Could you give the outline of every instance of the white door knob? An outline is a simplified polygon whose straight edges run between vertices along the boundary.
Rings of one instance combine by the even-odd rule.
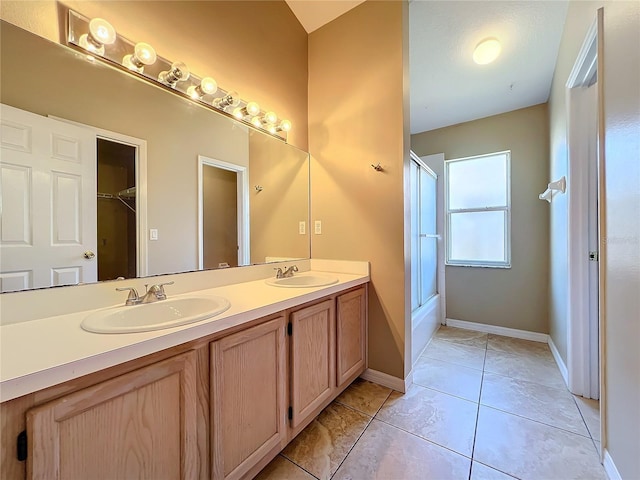
[[[83,255],[85,259],[93,259],[95,257],[95,253],[91,251],[85,251]]]

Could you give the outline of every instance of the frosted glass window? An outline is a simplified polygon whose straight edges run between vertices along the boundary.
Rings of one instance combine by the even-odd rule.
[[[446,264],[451,265],[489,267],[510,267],[510,152],[501,152],[492,154],[446,161],[446,223],[447,239]]]
[[[448,175],[449,185],[448,192],[449,206],[450,210],[462,209],[506,206],[508,194],[507,187],[507,168],[506,153],[496,155],[486,156],[451,162],[448,166]]]
[[[451,217],[450,234],[456,241],[451,243],[451,258],[461,261],[488,262],[505,262],[505,211],[486,211],[482,212],[452,213]]]

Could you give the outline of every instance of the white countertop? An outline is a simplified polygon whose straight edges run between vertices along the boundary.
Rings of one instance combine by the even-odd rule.
[[[120,334],[99,334],[87,332],[80,327],[82,320],[95,309],[0,326],[0,403],[91,373],[206,336],[241,324],[268,315],[368,282],[370,275],[362,273],[331,273],[329,274],[338,278],[338,283],[323,287],[297,288],[284,288],[267,285],[263,279],[204,289],[196,293],[218,295],[229,300],[231,307],[226,311],[214,317],[197,322],[168,329],[147,332]],[[308,273],[329,273],[316,270]]]

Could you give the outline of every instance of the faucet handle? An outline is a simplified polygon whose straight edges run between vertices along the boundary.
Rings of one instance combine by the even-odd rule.
[[[134,305],[139,304],[141,300],[136,289],[132,287],[119,287],[114,290],[119,291],[129,291],[129,292],[125,305]]]
[[[282,268],[275,268],[273,269],[277,271],[276,274],[276,279],[283,278],[283,272]]]
[[[176,282],[172,281],[167,282],[161,283],[157,285],[159,289],[159,295],[164,297],[166,300],[166,294],[164,290],[164,286],[168,285],[172,285]]]

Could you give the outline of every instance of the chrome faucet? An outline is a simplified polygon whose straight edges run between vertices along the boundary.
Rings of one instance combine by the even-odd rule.
[[[144,304],[151,303],[162,300],[165,300],[167,297],[163,287],[166,285],[172,285],[175,283],[172,281],[153,285],[149,288],[147,283],[144,287],[148,289],[145,294],[140,303]]]
[[[298,272],[298,267],[295,265],[291,265],[293,266],[286,268],[285,266],[285,271],[283,272],[282,268],[274,268],[275,271],[276,269],[276,279],[287,278],[292,277],[294,273],[294,272]]]
[[[128,287],[116,288],[117,291],[129,291],[129,294],[124,305],[129,306],[151,303],[161,300],[165,300],[167,297],[163,287],[166,285],[171,285],[175,283],[172,281],[170,282],[162,283],[150,286],[145,283],[146,292],[144,296],[140,297],[136,289],[132,287]]]

